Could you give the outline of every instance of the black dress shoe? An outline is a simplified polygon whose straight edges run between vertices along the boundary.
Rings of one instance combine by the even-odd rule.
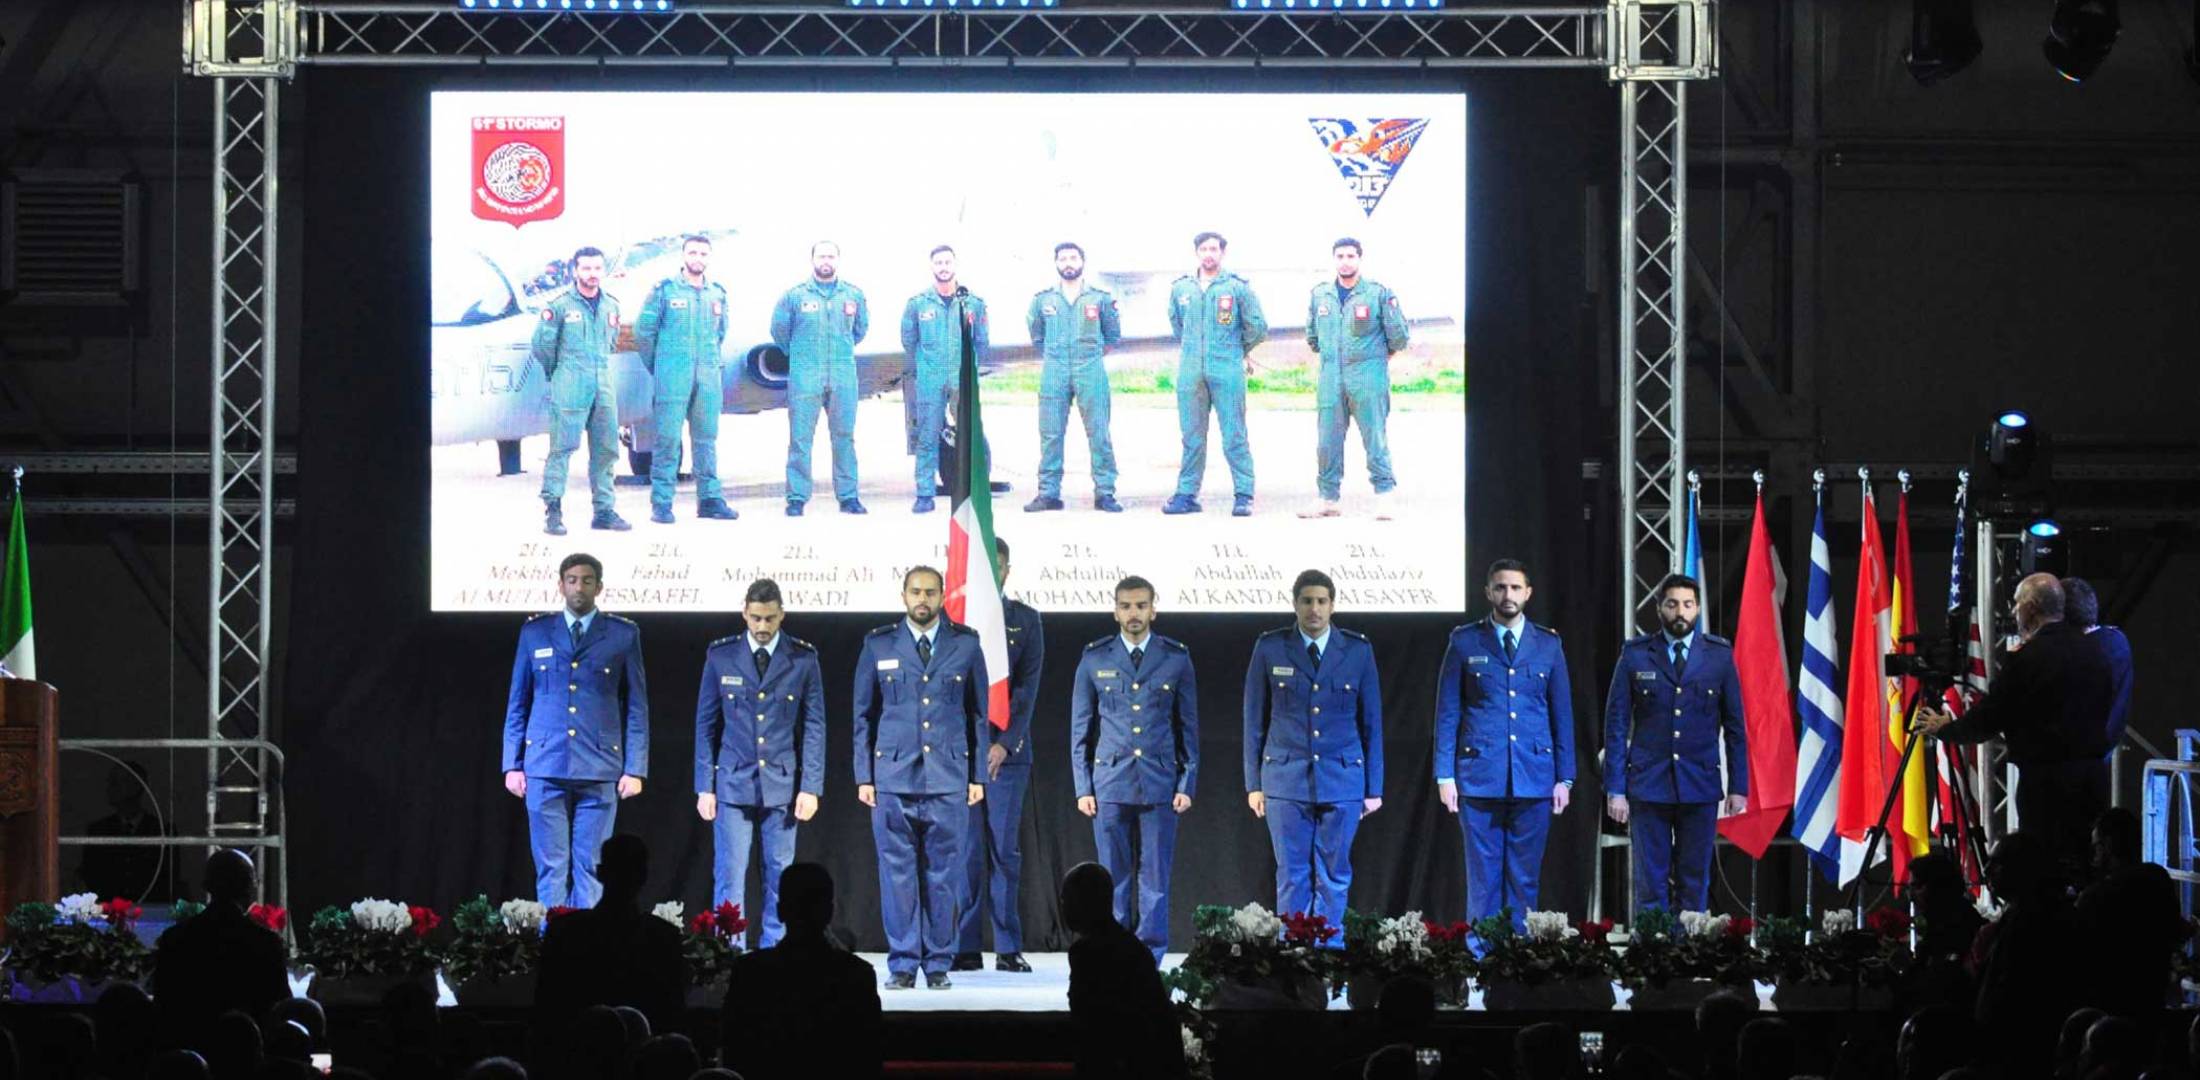
[[[955,971],[978,971],[983,970],[983,958],[982,953],[976,952],[958,953],[953,959],[950,970]]]
[[[995,970],[1005,972],[1031,973],[1033,969],[1021,953],[1012,952],[998,954],[996,958]]]
[[[928,989],[939,990],[952,988],[952,982],[947,972],[940,971],[926,973],[926,984]]]
[[[738,520],[738,512],[732,508],[722,498],[699,501],[696,513],[697,518],[717,520]]]
[[[911,972],[891,973],[884,987],[888,990],[904,990],[913,988],[915,984],[915,975]]]
[[[1041,495],[1029,501],[1023,508],[1025,512],[1031,513],[1063,510],[1065,505],[1061,498]]]
[[[805,504],[801,501],[790,500],[786,504],[785,515],[788,517],[803,517]]]
[[[1094,501],[1094,508],[1100,511],[1110,513],[1119,513],[1123,511],[1123,507],[1113,495],[1097,495]]]
[[[668,506],[653,506],[651,513],[651,522],[661,524],[669,524],[674,523],[676,519],[672,509]]]
[[[840,500],[839,506],[840,512],[844,514],[859,515],[868,513],[866,507],[857,499],[850,499]]]

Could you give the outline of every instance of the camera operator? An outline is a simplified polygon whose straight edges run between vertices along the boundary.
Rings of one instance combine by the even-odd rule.
[[[2019,772],[2016,799],[2022,830],[2048,841],[2056,873],[2066,885],[2083,881],[2088,860],[2090,824],[2108,804],[2109,782],[2107,728],[2115,694],[2111,668],[2101,649],[2082,629],[2065,621],[2066,597],[2061,584],[2052,574],[2033,574],[2017,583],[2013,608],[2022,643],[2007,653],[1987,695],[1958,719],[1939,709],[1920,707],[1915,718],[1918,729],[1946,741],[1975,742],[2000,737]]]
[[[2106,745],[2111,754],[2121,741],[2130,716],[2133,677],[2133,656],[2129,640],[2119,627],[2099,625],[2099,599],[2091,585],[2083,579],[2067,576],[2063,581],[2066,597],[2066,620],[2083,631],[2098,645],[2110,667],[2114,689],[2112,707],[2107,720]]]

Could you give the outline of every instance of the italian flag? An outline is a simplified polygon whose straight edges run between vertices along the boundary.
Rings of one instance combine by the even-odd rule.
[[[965,317],[956,411],[956,465],[950,487],[951,506],[945,604],[947,617],[978,632],[988,675],[987,719],[999,731],[1010,727],[1009,663],[1004,612],[995,548],[990,497],[990,470],[979,407],[978,380],[970,320]]]
[[[17,677],[31,679],[36,678],[29,569],[19,472],[5,552],[4,576],[0,576],[0,666]]]

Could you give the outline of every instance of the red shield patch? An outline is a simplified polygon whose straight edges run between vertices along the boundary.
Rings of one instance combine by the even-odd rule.
[[[529,222],[556,218],[562,215],[566,191],[563,173],[565,122],[563,117],[498,116],[472,118],[471,206],[474,217],[509,223],[516,228]]]
[[[857,304],[853,301],[848,301],[844,303],[844,315],[848,317],[853,318],[857,313]]]
[[[1229,295],[1224,295],[1218,298],[1218,305],[1220,310],[1225,311],[1232,310],[1233,306],[1234,297]]]
[[[1098,304],[1090,304],[1085,306],[1085,318],[1089,320],[1097,320],[1100,314],[1100,310]]]
[[[1370,307],[1367,305],[1357,305],[1355,308],[1355,318],[1363,320],[1370,318]]]

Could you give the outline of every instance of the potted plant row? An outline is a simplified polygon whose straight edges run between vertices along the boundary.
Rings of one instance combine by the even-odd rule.
[[[1475,922],[1471,934],[1478,955],[1473,962],[1475,982],[1482,988],[1484,1008],[1493,1011],[1598,1011],[1611,1009],[1614,1002],[1613,980],[1619,970],[1613,944],[1614,924],[1609,920],[1575,922],[1562,912],[1528,911],[1519,930],[1515,928],[1509,910]]]
[[[1223,1009],[1325,1009],[1329,982],[1340,969],[1339,949],[1327,945],[1338,933],[1323,916],[1301,913],[1277,915],[1255,902],[1236,909],[1223,905],[1201,905],[1194,912],[1195,940],[1183,963],[1164,979],[1196,1006]]]
[[[28,902],[17,905],[7,916],[8,945],[0,964],[5,966],[6,997],[16,1002],[80,1004],[94,1001],[109,984],[142,981],[150,972],[152,952],[137,935],[135,925],[143,913],[141,907],[121,897],[100,902],[93,893],[81,893],[62,898],[58,903]]]

